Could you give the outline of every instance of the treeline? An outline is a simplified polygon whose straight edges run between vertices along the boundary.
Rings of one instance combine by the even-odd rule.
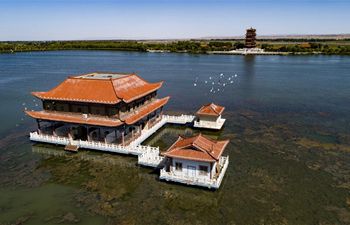
[[[62,50],[79,50],[84,49],[88,50],[99,49],[113,50],[134,51],[146,51],[146,47],[141,43],[134,41],[41,41],[39,42],[0,42],[0,52],[11,52],[34,51],[39,51]]]
[[[273,38],[275,39],[264,38],[260,40],[266,42],[266,41],[275,42],[330,42],[339,41],[339,39],[328,38]],[[342,39],[340,40],[342,41],[350,41],[350,39],[346,38]]]
[[[336,45],[332,44],[332,45],[326,43],[322,43],[304,42],[306,43],[296,44],[261,44],[261,49],[262,47],[265,51],[278,52],[288,52],[293,54],[300,53],[308,53],[312,54],[316,53],[320,54],[337,55],[350,55],[350,45]]]
[[[206,53],[210,51],[228,51],[244,47],[244,44],[240,42],[226,41],[225,42],[221,41],[176,41],[178,42],[160,43],[151,43],[153,44],[148,43],[144,44],[146,45],[148,50],[161,50],[173,52],[178,52],[199,53]]]
[[[237,44],[233,44],[233,42],[209,42],[187,41],[166,42],[154,43],[145,42],[137,41],[41,41],[39,42],[0,42],[0,52],[11,52],[34,51],[66,50],[108,50],[131,51],[163,50],[165,51],[176,52],[203,53],[210,51],[226,51],[231,50],[237,48]]]
[[[58,41],[16,42],[0,42],[0,52],[7,53],[15,52],[32,51],[70,50],[107,50],[130,51],[146,51],[150,50],[176,52],[201,53],[207,53],[211,51],[228,51],[236,49],[244,48],[244,42],[235,40],[225,41],[215,40],[217,41],[198,40],[161,42],[139,41],[120,41],[106,40],[104,41]],[[280,43],[272,41],[267,42],[264,40],[258,43],[258,47],[262,48],[266,51],[298,53],[308,53],[335,54],[350,55],[350,39],[349,43],[343,40],[341,43],[323,42],[317,41],[319,42],[309,41],[303,42],[294,39],[295,43],[290,42],[286,43]]]

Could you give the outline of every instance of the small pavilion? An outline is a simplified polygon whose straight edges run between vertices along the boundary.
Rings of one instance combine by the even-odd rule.
[[[221,116],[225,108],[225,107],[212,103],[211,103],[201,107],[197,112],[196,114],[196,118],[194,123],[194,127],[199,128],[204,128],[220,130],[225,122],[225,120]]]
[[[227,166],[225,162],[228,157],[221,156],[230,140],[220,140],[222,141],[215,140],[205,137],[201,134],[196,136],[187,138],[180,136],[177,140],[166,152],[162,154],[165,158],[165,166],[160,177],[162,179],[189,184],[213,187],[219,182],[221,182],[220,175],[225,173],[225,165]]]

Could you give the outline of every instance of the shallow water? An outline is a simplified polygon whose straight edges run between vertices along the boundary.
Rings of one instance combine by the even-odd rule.
[[[0,94],[1,98],[0,155],[0,224],[200,224],[350,224],[350,57],[334,56],[236,56],[169,54],[102,51],[55,51],[11,54],[0,54]],[[165,84],[160,92],[161,96],[171,95],[171,99],[166,109],[170,113],[194,113],[201,104],[213,101],[226,106],[224,116],[227,120],[224,129],[219,132],[195,130],[188,127],[167,126],[144,143],[157,146],[164,150],[176,139],[178,134],[189,135],[201,132],[213,138],[230,138],[231,142],[225,152],[230,158],[230,164],[221,188],[215,191],[162,182],[157,179],[159,172],[136,166],[136,158],[132,157],[81,150],[76,155],[64,152],[63,147],[41,144],[33,144],[28,141],[28,132],[36,128],[34,121],[24,116],[23,108],[40,109],[40,103],[30,95],[30,91],[45,91],[55,86],[67,76],[93,71],[135,72],[150,81],[164,80]],[[210,76],[217,83],[220,73],[226,76],[220,81],[227,83],[223,91],[211,92]],[[232,77],[233,83],[228,84],[227,78]]]

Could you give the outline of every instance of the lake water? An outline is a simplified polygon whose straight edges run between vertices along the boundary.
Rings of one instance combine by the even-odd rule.
[[[245,56],[170,54],[103,51],[54,51],[10,54],[0,54],[0,94],[1,98],[0,155],[0,224],[213,224],[350,224],[350,57],[342,56]],[[165,80],[160,96],[171,95],[171,100],[165,109],[170,113],[194,113],[203,103],[214,102],[224,105],[226,109],[223,117],[227,119],[225,126],[221,132],[202,131],[206,135],[219,139],[229,138],[231,142],[224,153],[230,156],[230,164],[220,189],[215,191],[162,182],[157,179],[159,172],[136,166],[136,158],[132,157],[88,151],[80,151],[76,154],[65,153],[60,146],[30,143],[27,133],[36,128],[35,121],[25,116],[23,109],[40,109],[40,102],[30,95],[30,91],[47,91],[69,76],[95,71],[135,72],[149,81]],[[166,149],[176,138],[178,134],[192,135],[199,132],[188,127],[168,126],[145,142]],[[225,87],[216,85],[222,72],[221,82]]]

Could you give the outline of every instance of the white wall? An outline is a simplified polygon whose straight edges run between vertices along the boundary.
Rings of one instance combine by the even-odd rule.
[[[221,118],[221,115],[217,117],[213,116],[201,116],[203,115],[199,116],[199,120],[201,121],[216,122]]]
[[[206,162],[193,161],[189,160],[179,159],[173,158],[172,163],[173,161],[171,169],[174,174],[176,175],[183,176],[187,176],[193,172],[196,177],[201,177],[210,179],[210,163]],[[200,172],[199,168],[200,164],[202,166],[207,166],[208,168],[208,170],[207,175],[201,175]],[[180,171],[176,170],[175,163],[178,163],[182,163],[182,171]],[[189,171],[188,166],[192,166],[195,167],[195,171]]]
[[[211,170],[212,176],[213,179],[216,173],[216,170],[217,162],[213,163]]]

